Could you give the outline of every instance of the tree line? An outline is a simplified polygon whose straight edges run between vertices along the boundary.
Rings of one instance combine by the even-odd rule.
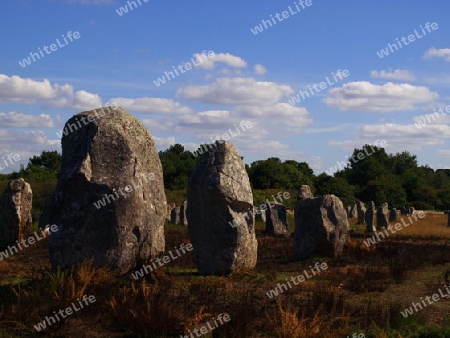
[[[349,158],[356,158],[367,146],[374,150],[372,154],[359,161],[349,161],[344,168],[336,171],[333,176],[326,173],[315,175],[308,163],[291,160],[283,161],[275,157],[255,161],[246,166],[252,188],[258,190],[278,189],[283,190],[297,190],[300,186],[305,184],[310,185],[315,196],[327,194],[334,194],[340,198],[345,205],[350,205],[359,200],[364,201],[374,201],[377,205],[384,202],[388,202],[390,206],[397,207],[409,205],[419,209],[436,210],[443,210],[450,209],[450,169],[442,169],[434,170],[426,165],[418,165],[416,156],[406,151],[394,154],[387,154],[384,148],[365,145],[360,149],[355,149]],[[37,192],[43,195],[48,195],[56,183],[58,173],[62,160],[61,155],[55,151],[43,151],[41,155],[30,158],[27,168],[22,167],[20,171],[5,175],[0,175],[1,191],[3,190],[8,180],[22,177],[38,188]],[[190,176],[194,169],[198,158],[181,144],[176,144],[163,151],[159,151],[159,155],[163,168],[165,188],[172,191],[185,190]]]

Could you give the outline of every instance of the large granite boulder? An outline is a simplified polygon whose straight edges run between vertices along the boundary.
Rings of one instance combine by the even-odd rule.
[[[215,146],[210,148],[199,157],[196,167],[188,183],[187,195],[188,207],[187,205],[188,231],[193,247],[197,266],[201,275],[223,275],[239,269],[254,269],[257,259],[257,243],[254,226],[253,197],[249,179],[240,155],[235,147],[226,141],[216,141]]]
[[[365,224],[365,214],[367,210],[367,209],[363,202],[359,201],[358,201],[356,205],[357,211],[357,224]]]
[[[265,233],[268,235],[278,237],[288,237],[290,236],[288,220],[287,215],[287,210],[285,206],[281,204],[272,204],[266,211],[266,216]]]
[[[21,178],[10,181],[0,199],[0,248],[4,248],[10,245],[14,245],[16,241],[20,241],[26,238],[27,231],[32,223],[31,208],[32,210],[32,191],[30,185]]]
[[[151,135],[141,122],[121,108],[107,108],[107,114],[99,115],[97,110],[82,112],[69,119],[65,126],[80,124],[80,127],[62,137],[62,165],[57,186],[47,204],[40,221],[40,228],[48,223],[57,225],[59,230],[51,235],[49,243],[50,262],[53,268],[59,266],[66,269],[85,259],[93,259],[95,266],[108,266],[121,274],[129,271],[144,262],[148,261],[165,250],[164,227],[164,220],[167,208],[161,163]],[[84,121],[82,126],[79,120]]]
[[[377,210],[377,229],[384,229],[388,227],[389,225],[389,210],[388,203],[384,203],[380,205]]]
[[[349,225],[347,215],[343,205],[339,198],[334,195],[326,195],[322,197],[312,198],[298,199],[294,210],[295,220],[294,245],[294,258],[298,260],[305,259],[314,253],[337,256],[341,255],[345,243],[348,235]]]

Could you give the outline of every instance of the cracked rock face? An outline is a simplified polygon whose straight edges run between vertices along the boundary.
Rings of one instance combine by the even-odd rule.
[[[103,114],[99,114],[99,110],[84,112],[74,116],[66,124],[66,128],[72,125],[72,130],[62,137],[62,150],[63,160],[57,187],[49,199],[40,221],[41,229],[47,224],[57,224],[59,230],[52,234],[49,241],[50,261],[53,268],[60,265],[64,270],[85,259],[94,259],[95,266],[108,266],[121,273],[125,273],[163,251],[165,247],[163,224],[167,208],[163,182],[162,167],[152,137],[145,127],[134,117],[121,108],[102,108]]]
[[[346,211],[340,199],[334,195],[326,195],[322,197],[301,199],[296,202],[295,211],[294,254],[295,260],[301,260],[307,258],[314,253],[330,255],[337,257],[341,255],[348,235],[349,225]]]
[[[242,159],[236,148],[226,141],[221,141],[211,145],[209,150],[200,156],[196,167],[189,181],[187,195],[187,206],[188,232],[193,246],[197,266],[201,275],[223,275],[239,269],[254,269],[257,259],[257,241],[255,237],[253,206],[253,197],[248,176]]]
[[[20,241],[26,238],[27,231],[32,223],[31,208],[32,210],[32,191],[30,185],[21,178],[9,182],[0,200],[0,248],[4,248],[10,245],[15,245],[16,241]]]

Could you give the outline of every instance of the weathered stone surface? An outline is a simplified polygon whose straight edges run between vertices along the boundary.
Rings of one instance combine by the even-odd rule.
[[[175,224],[180,224],[180,207],[176,207],[171,210],[170,223]]]
[[[299,200],[296,202],[295,211],[294,254],[294,258],[298,260],[305,259],[314,253],[338,256],[342,253],[344,245],[348,236],[349,226],[347,215],[343,205],[339,198],[333,195],[326,195],[322,197]]]
[[[290,235],[289,231],[289,227],[287,215],[287,210],[285,206],[281,204],[272,204],[270,208],[267,209],[266,214],[266,222],[265,233],[272,236],[279,237],[289,237]]]
[[[389,212],[388,203],[384,203],[378,207],[377,212],[377,229],[387,228],[389,226],[389,222],[388,218],[389,216]]]
[[[353,208],[351,206],[347,206],[346,208],[347,216],[350,217],[351,208]]]
[[[57,224],[59,230],[50,236],[49,246],[50,260],[53,267],[60,266],[65,269],[85,259],[93,259],[95,266],[107,266],[114,269],[119,273],[125,273],[163,251],[165,247],[164,230],[164,220],[167,208],[161,163],[151,135],[141,122],[121,108],[109,108],[103,116],[98,116],[98,110],[83,112],[73,117],[66,123],[66,127],[79,123],[81,127],[62,136],[62,152],[63,160],[59,180],[40,220],[40,228],[47,224]],[[80,123],[80,119],[85,121],[85,126]]]
[[[0,247],[4,248],[10,245],[14,245],[16,241],[20,241],[25,238],[28,229],[32,223],[31,208],[32,210],[32,191],[30,185],[21,178],[10,181],[0,199]]]
[[[185,201],[180,208],[180,223],[184,226],[188,226],[187,215],[186,217],[187,205],[187,201]]]
[[[214,146],[199,157],[196,167],[189,181],[187,193],[188,207],[187,205],[188,230],[189,236],[193,245],[196,262],[200,275],[223,275],[239,269],[254,269],[257,259],[257,243],[254,226],[253,197],[249,180],[244,164],[236,148],[227,141],[217,141]]]
[[[368,202],[368,208],[365,213],[366,232],[372,232],[376,231],[375,225],[376,219],[376,209],[375,204],[373,201],[369,201],[371,202]]]
[[[357,217],[358,219],[357,224],[365,224],[365,214],[367,210],[367,209],[363,202],[359,201],[358,201],[356,205],[357,209]]]
[[[389,216],[389,220],[390,222],[394,222],[398,220],[398,212],[396,208],[391,208]]]
[[[302,185],[299,190],[298,193],[297,200],[307,199],[310,198],[314,198],[313,194],[312,193],[309,185]]]

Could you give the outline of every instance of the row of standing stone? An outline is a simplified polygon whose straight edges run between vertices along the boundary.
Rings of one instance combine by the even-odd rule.
[[[95,110],[81,113],[69,119],[65,127],[76,124],[79,118],[89,116],[87,125],[65,134],[62,139],[62,164],[55,190],[48,199],[39,224],[40,229],[55,223],[58,229],[49,237],[49,256],[52,267],[67,269],[86,259],[93,259],[95,266],[107,266],[114,269],[120,274],[126,273],[161,254],[165,249],[164,223],[167,216],[167,204],[164,189],[162,166],[153,140],[147,129],[134,117],[121,108],[111,109],[107,117],[100,117]],[[182,224],[188,225],[188,233],[193,246],[196,264],[201,274],[224,274],[240,269],[252,269],[256,266],[258,245],[255,234],[255,219],[253,211],[253,196],[248,176],[242,158],[236,148],[226,141],[221,141],[214,144],[200,156],[188,184],[186,201],[178,212]],[[295,226],[293,242],[294,259],[301,260],[316,254],[339,256],[342,252],[349,230],[347,212],[339,198],[333,195],[314,197],[308,185],[299,189],[294,211]],[[3,247],[11,244],[23,237],[31,223],[31,189],[22,179],[10,183],[0,202],[0,243]],[[357,213],[358,220],[373,230],[375,207],[373,201],[367,210]],[[268,219],[281,219],[287,215],[284,207],[277,206],[269,209]],[[289,234],[287,217],[285,222],[272,224],[272,231]],[[381,209],[384,217],[387,204]],[[362,209],[363,203],[358,203],[356,207]]]
[[[366,232],[372,232],[386,228],[389,226],[389,222],[394,222],[398,220],[401,215],[413,215],[415,212],[415,208],[410,206],[402,207],[399,211],[395,208],[389,209],[388,202],[382,203],[377,209],[373,201],[368,202],[367,208],[364,203],[359,201],[352,206],[347,206],[347,214],[349,219],[356,218],[359,225],[366,225]]]

